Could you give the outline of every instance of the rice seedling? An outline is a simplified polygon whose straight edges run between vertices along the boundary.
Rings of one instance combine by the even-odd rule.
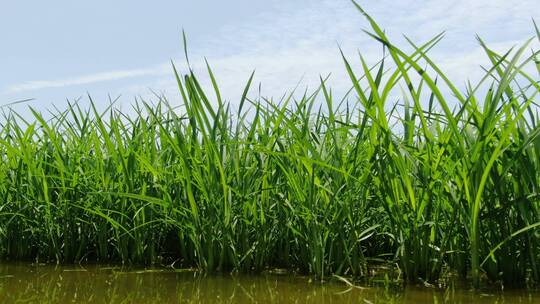
[[[175,106],[159,95],[154,101],[140,100],[133,105],[135,115],[126,115],[111,105],[103,110],[81,107],[77,102],[69,104],[67,110],[53,112],[50,119],[30,107],[34,119],[28,121],[15,111],[5,110],[0,130],[0,256],[5,259],[31,259],[61,262],[95,261],[146,264],[169,262],[209,271],[259,271],[273,266],[316,275],[322,279],[330,275],[366,277],[373,262],[397,263],[407,282],[436,282],[445,269],[456,270],[478,287],[483,278],[513,286],[540,281],[539,186],[540,129],[538,125],[538,74],[528,73],[539,61],[538,50],[527,56],[530,42],[501,55],[478,39],[492,65],[484,68],[483,79],[460,90],[427,54],[443,38],[442,34],[420,45],[409,40],[408,49],[398,47],[360,6],[356,6],[372,26],[366,33],[383,46],[386,54],[372,67],[360,56],[358,65],[342,54],[352,89],[349,95],[337,99],[324,78],[317,89],[299,96],[294,92],[279,99],[250,97],[252,74],[236,107],[222,100],[217,79],[208,64],[207,68],[212,84],[211,93],[204,89],[193,70],[183,75],[172,65],[183,104]],[[403,87],[400,102],[390,98]]]

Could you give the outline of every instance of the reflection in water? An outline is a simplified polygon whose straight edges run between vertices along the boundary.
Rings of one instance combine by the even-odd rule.
[[[540,294],[532,291],[507,291],[503,293],[480,293],[465,289],[452,289],[442,290],[410,287],[400,291],[392,291],[386,288],[374,287],[362,289],[349,287],[340,283],[312,283],[308,277],[269,275],[252,276],[240,275],[199,275],[193,272],[156,269],[139,271],[99,266],[71,267],[35,266],[19,264],[0,264],[0,303],[341,303],[509,303],[540,303]]]

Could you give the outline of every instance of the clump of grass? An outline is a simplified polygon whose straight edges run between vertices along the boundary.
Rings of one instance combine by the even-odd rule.
[[[485,68],[484,78],[461,91],[426,54],[442,39],[442,34],[419,46],[410,41],[411,52],[397,47],[371,17],[358,7],[371,24],[370,36],[383,45],[388,55],[371,67],[361,57],[358,68],[342,57],[353,86],[348,101],[335,99],[323,78],[318,89],[297,99],[292,93],[279,100],[248,98],[253,74],[236,109],[223,102],[213,72],[207,67],[214,91],[211,96],[203,89],[193,71],[183,76],[173,68],[183,102],[180,112],[163,97],[152,103],[142,100],[134,105],[135,115],[126,116],[112,106],[100,111],[92,104],[87,110],[74,103],[48,120],[31,108],[34,120],[28,121],[14,111],[6,112],[0,131],[0,255],[5,258],[73,262],[88,260],[147,264],[168,260],[209,271],[259,271],[269,267],[284,267],[324,277],[330,274],[358,276],[368,275],[371,260],[397,262],[407,281],[437,281],[444,267],[456,270],[478,286],[482,277],[512,286],[540,280],[539,204],[540,154],[537,95],[540,91],[539,78],[527,73],[528,66],[538,65],[538,50],[526,57],[529,43],[500,55],[479,39],[492,65]],[[404,88],[401,102],[392,102],[390,96],[400,87]]]

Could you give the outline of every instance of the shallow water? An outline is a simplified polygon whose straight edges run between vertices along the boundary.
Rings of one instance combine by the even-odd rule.
[[[338,303],[342,304],[349,303],[540,303],[540,293],[536,291],[517,290],[501,292],[489,291],[475,292],[466,288],[450,288],[445,290],[422,287],[408,287],[404,289],[392,289],[381,287],[351,288],[340,282],[329,282],[322,284],[313,281],[308,277],[270,274],[253,276],[245,275],[201,275],[191,271],[179,271],[159,269],[142,269],[138,270],[94,265],[90,266],[66,266],[60,267],[48,265],[8,264],[0,264],[0,303]]]

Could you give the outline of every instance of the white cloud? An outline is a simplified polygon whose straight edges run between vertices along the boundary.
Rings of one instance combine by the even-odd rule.
[[[192,60],[205,55],[209,57],[223,92],[232,101],[237,100],[251,71],[256,68],[256,81],[262,83],[263,95],[279,97],[286,91],[290,91],[302,79],[302,86],[317,87],[320,75],[332,74],[330,82],[338,97],[350,87],[350,81],[345,71],[339,52],[337,42],[341,45],[357,72],[361,73],[356,50],[360,51],[367,60],[373,63],[381,58],[380,45],[360,30],[370,28],[364,18],[349,1],[335,1],[325,0],[294,5],[289,3],[278,13],[258,15],[255,22],[249,20],[242,24],[218,32],[206,47],[196,50],[191,59],[203,72],[202,61]],[[463,88],[467,80],[476,81],[484,74],[479,65],[488,63],[487,58],[475,38],[475,34],[486,35],[486,43],[498,51],[503,52],[515,45],[519,45],[534,33],[530,17],[535,17],[530,9],[534,5],[532,0],[516,0],[504,1],[482,0],[474,1],[460,0],[449,3],[445,1],[422,1],[407,0],[399,1],[360,2],[365,8],[389,33],[390,38],[406,48],[408,44],[400,35],[406,34],[415,41],[424,42],[442,31],[446,31],[445,39],[431,51],[431,56],[454,83]],[[156,81],[155,85],[168,94],[174,94],[176,89],[173,79],[167,76]],[[215,50],[234,49],[234,54],[218,55]]]
[[[30,81],[18,84],[11,85],[6,88],[7,93],[15,93],[41,89],[58,88],[79,85],[91,84],[100,82],[113,81],[123,79],[147,76],[161,76],[168,72],[167,66],[163,65],[159,65],[154,67],[143,69],[135,69],[110,71],[62,79],[52,80],[46,80]]]

